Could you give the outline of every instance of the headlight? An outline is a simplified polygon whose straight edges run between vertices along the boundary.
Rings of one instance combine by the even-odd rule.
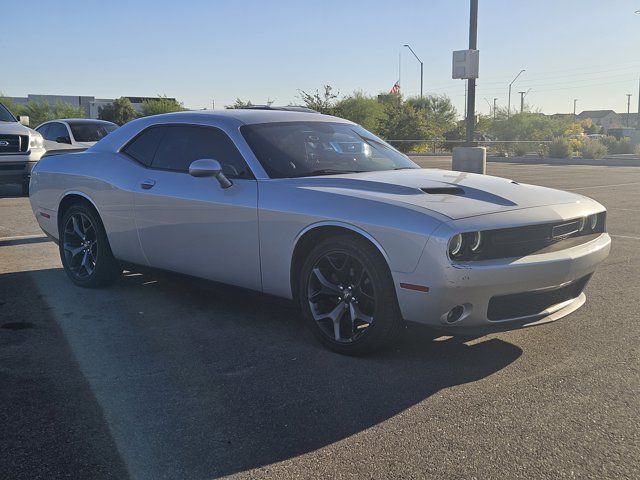
[[[470,241],[469,246],[470,250],[474,253],[478,253],[480,250],[482,246],[482,233],[480,232],[474,232],[470,234],[469,233]]]
[[[463,238],[461,234],[457,234],[453,237],[452,237],[449,243],[449,254],[451,258],[455,258],[461,254],[463,250]]]
[[[484,239],[483,233],[479,231],[474,232],[470,232],[454,235],[449,242],[448,252],[451,259],[458,260],[472,260],[479,254],[483,247]]]
[[[598,226],[599,217],[598,214],[594,214],[587,217],[587,223],[588,227],[591,231],[595,231]]]
[[[44,144],[44,141],[42,135],[36,132],[30,136],[30,148],[43,148]]]

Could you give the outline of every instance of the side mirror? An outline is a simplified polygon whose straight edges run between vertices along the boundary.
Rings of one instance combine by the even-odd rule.
[[[18,122],[25,126],[29,126],[29,116],[22,115],[17,117],[18,118]]]
[[[71,140],[70,137],[66,136],[59,136],[61,137],[57,137],[55,141],[58,143],[60,143],[71,144]]]
[[[189,167],[189,174],[194,177],[215,177],[218,181],[221,187],[224,189],[231,187],[233,184],[222,172],[221,164],[217,160],[209,159],[199,159],[191,163]]]

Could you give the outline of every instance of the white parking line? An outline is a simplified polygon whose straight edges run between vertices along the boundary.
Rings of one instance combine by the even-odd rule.
[[[633,182],[631,183],[624,183],[616,184],[602,185],[588,186],[571,188],[564,189],[571,191],[576,190],[580,190],[596,188],[603,188],[616,187],[623,186],[636,185],[640,185],[640,182]]]
[[[611,237],[618,238],[631,239],[636,240],[640,240],[640,237],[629,236],[621,235],[616,235],[610,234]]]

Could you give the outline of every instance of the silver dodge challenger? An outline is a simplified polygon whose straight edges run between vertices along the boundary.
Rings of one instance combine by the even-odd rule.
[[[31,207],[43,231],[58,243],[62,264],[70,280],[81,287],[98,287],[114,281],[125,270],[138,266],[166,270],[242,287],[293,300],[299,304],[306,322],[324,345],[343,354],[366,353],[392,340],[404,321],[420,322],[455,335],[473,335],[546,323],[564,317],[584,304],[586,285],[599,264],[608,256],[611,240],[606,231],[606,211],[602,205],[584,196],[496,177],[420,167],[398,151],[357,124],[335,117],[283,108],[172,113],[135,120],[114,131],[85,152],[43,158],[32,171],[30,190]]]

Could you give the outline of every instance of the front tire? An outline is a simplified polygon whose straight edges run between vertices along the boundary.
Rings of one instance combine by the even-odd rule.
[[[104,228],[100,219],[94,209],[83,203],[73,205],[66,210],[62,218],[59,247],[62,264],[67,275],[76,285],[88,288],[94,288],[107,285],[115,281],[122,272],[122,269],[112,254]]]
[[[21,192],[22,196],[24,196],[28,197],[29,195],[29,182],[27,181],[28,182],[23,182],[21,185]]]
[[[359,355],[368,353],[392,342],[401,328],[402,321],[392,277],[386,262],[378,250],[366,240],[348,234],[328,238],[322,241],[311,250],[301,269],[298,284],[298,295],[301,307],[307,323],[318,339],[328,348],[342,354]]]

